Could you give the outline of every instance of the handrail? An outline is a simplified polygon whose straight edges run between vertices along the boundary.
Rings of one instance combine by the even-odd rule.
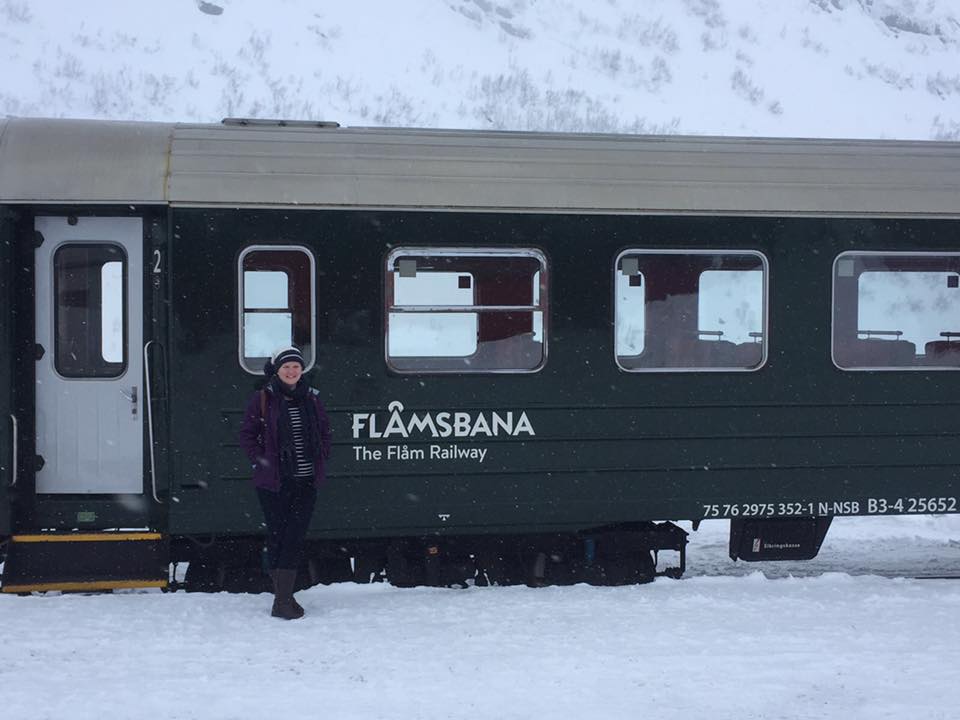
[[[145,386],[147,415],[151,481],[152,493],[153,499],[159,504],[163,504],[157,494],[157,489],[155,463],[154,442],[152,411],[151,376],[150,369],[148,349],[155,341],[151,340],[144,345],[143,352],[145,379]]]
[[[904,333],[902,330],[857,330],[857,335],[867,335],[866,339],[873,339],[870,337],[876,335],[893,336],[899,340]]]
[[[18,423],[15,415],[11,413],[10,416],[12,423],[13,438],[12,447],[12,480],[9,487],[15,487],[17,482],[18,460]]]
[[[397,304],[389,307],[389,312],[404,313],[454,313],[477,312],[501,312],[505,313],[534,312],[544,312],[544,306],[539,304],[527,305],[407,305]]]

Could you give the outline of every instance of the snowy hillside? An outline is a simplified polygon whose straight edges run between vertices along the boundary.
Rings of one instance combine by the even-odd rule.
[[[318,3],[307,0],[185,0],[144,2],[43,0],[0,0],[0,114],[198,121],[237,116],[335,120],[346,125],[393,125],[473,128],[754,135],[960,139],[960,5],[954,0],[414,0],[407,2]]]

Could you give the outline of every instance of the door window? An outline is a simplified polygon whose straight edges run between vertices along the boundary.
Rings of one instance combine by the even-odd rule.
[[[75,378],[107,378],[121,376],[126,370],[127,311],[126,307],[127,261],[123,248],[110,244],[76,244],[62,245],[54,254],[55,331],[54,344],[55,368],[61,376]]]

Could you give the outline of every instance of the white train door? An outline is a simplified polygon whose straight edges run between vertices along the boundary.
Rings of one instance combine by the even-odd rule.
[[[40,457],[35,482],[37,494],[143,494],[143,455],[142,260],[143,230],[141,218],[37,217],[34,228],[44,237],[35,255],[37,361],[36,366],[36,453]]]

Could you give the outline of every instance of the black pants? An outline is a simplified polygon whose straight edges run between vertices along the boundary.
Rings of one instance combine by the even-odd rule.
[[[257,488],[258,495],[267,526],[267,550],[269,569],[296,569],[299,563],[306,536],[316,501],[316,490],[312,478],[283,479],[279,493]]]

